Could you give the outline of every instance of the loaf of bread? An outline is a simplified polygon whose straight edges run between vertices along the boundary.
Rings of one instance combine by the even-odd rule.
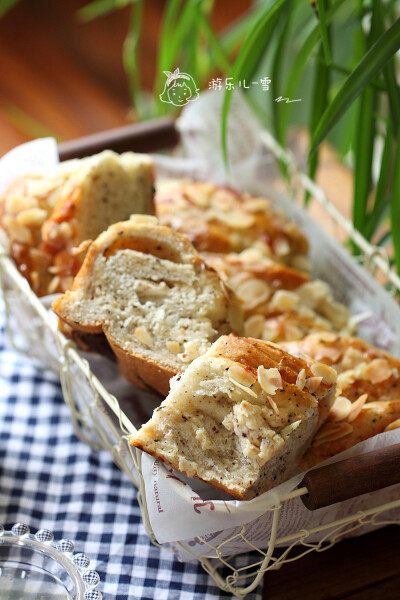
[[[68,161],[39,174],[22,176],[12,182],[0,199],[0,224],[7,234],[10,252],[20,271],[28,280],[32,288],[39,296],[70,289],[74,277],[82,264],[88,241],[94,239],[111,224],[129,218],[131,214],[153,214],[154,176],[153,163],[149,156],[129,152],[121,155],[107,150],[99,154],[87,158]]]
[[[132,444],[189,476],[195,476],[241,500],[248,500],[279,484],[293,475],[303,454],[320,425],[327,417],[335,392],[336,372],[326,365],[293,357],[275,345],[267,342],[230,335],[219,338],[205,355],[192,362],[183,375],[172,380],[170,394],[154,412],[151,420],[129,439]]]
[[[245,323],[245,335],[278,343],[282,341],[302,339],[309,334],[318,331],[329,331],[353,333],[351,313],[344,305],[334,300],[329,284],[319,280],[312,281],[308,274],[275,262],[263,256],[258,249],[253,248],[239,253],[222,254],[212,253],[201,253],[207,263],[213,267],[233,290],[243,303]]]
[[[54,301],[53,309],[60,318],[75,330],[88,334],[104,333],[118,361],[121,374],[130,382],[147,391],[155,391],[166,396],[169,390],[169,379],[183,370],[193,359],[204,353],[219,336],[232,331],[240,333],[242,328],[242,316],[240,307],[234,295],[222,282],[215,271],[206,265],[187,238],[157,224],[156,217],[134,216],[128,221],[112,225],[91,244],[82,267],[75,279],[72,289]]]
[[[260,249],[265,256],[269,256],[280,262],[302,269],[307,265],[308,242],[297,226],[284,216],[282,212],[274,208],[269,200],[240,193],[225,186],[218,186],[209,182],[193,182],[182,180],[168,180],[157,183],[155,200],[156,206],[156,213],[161,223],[187,235],[199,251],[220,252],[240,252],[253,246]]]
[[[307,469],[377,434],[400,426],[400,361],[386,352],[371,346],[363,340],[353,337],[335,335],[330,332],[319,332],[300,341],[281,344],[287,351],[300,356],[309,356],[335,369],[338,374],[336,397],[326,422],[317,433],[311,446],[305,454],[301,462],[302,469]]]

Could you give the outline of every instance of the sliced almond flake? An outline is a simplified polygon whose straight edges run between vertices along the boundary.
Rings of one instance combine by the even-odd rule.
[[[399,379],[399,370],[397,368],[393,368],[392,371],[392,376],[397,379],[398,377]]]
[[[334,384],[337,379],[337,372],[333,368],[326,365],[322,363],[317,362],[312,364],[310,368],[312,373],[316,377],[321,377],[324,383],[330,384]]]
[[[306,373],[305,369],[303,369],[298,373],[296,381],[296,386],[301,390],[303,390],[306,382]]]
[[[265,320],[264,316],[257,314],[258,315],[253,315],[246,320],[244,324],[244,332],[246,337],[250,337],[260,339],[263,333],[263,331]]]
[[[315,359],[318,361],[322,361],[324,359],[329,359],[332,363],[336,363],[339,359],[341,355],[341,350],[337,348],[333,347],[324,347],[317,351],[319,352],[315,355]]]
[[[315,437],[313,443],[313,447],[317,447],[323,444],[339,439],[348,435],[353,431],[353,426],[350,424],[345,422],[335,423],[328,422],[321,428]]]
[[[282,379],[280,373],[277,368],[266,369],[263,365],[259,365],[257,372],[258,381],[261,387],[266,393],[271,395],[275,395],[277,389],[282,389],[283,387]]]
[[[250,395],[255,398],[257,398],[257,394],[249,387],[240,383],[231,377],[229,377],[229,380],[235,385]]]
[[[311,377],[306,379],[305,386],[307,389],[311,394],[315,392],[319,387],[322,381],[322,377]]]
[[[270,303],[271,308],[284,312],[288,312],[293,310],[299,302],[299,298],[296,293],[288,290],[279,290],[274,293]]]
[[[134,332],[134,334],[140,343],[141,343],[151,348],[153,347],[153,341],[151,336],[147,330],[143,327],[137,327]]]
[[[274,412],[278,415],[279,415],[279,409],[277,405],[271,396],[267,395],[267,400],[269,403]]]
[[[273,244],[273,249],[276,256],[281,257],[287,256],[290,252],[290,245],[288,241],[284,238],[278,238]]]
[[[267,301],[270,295],[271,291],[268,285],[263,281],[259,279],[253,278],[244,282],[236,289],[236,293],[239,298],[245,303],[245,307],[248,311],[252,309],[264,302]]]
[[[357,418],[362,409],[365,404],[368,397],[368,394],[362,394],[353,404],[352,402],[352,407],[350,412],[347,418],[347,422],[351,423],[352,422]]]
[[[316,340],[324,342],[333,342],[337,341],[338,337],[338,335],[332,332],[328,331],[323,331],[321,332],[320,332],[315,336]]]
[[[347,398],[343,396],[338,396],[335,400],[331,408],[328,416],[328,420],[332,422],[338,422],[344,420],[349,415],[351,411],[352,405],[351,401]]]
[[[178,354],[181,352],[181,348],[179,342],[175,341],[167,341],[166,346],[168,350],[174,354]]]
[[[129,219],[134,222],[138,224],[158,225],[158,221],[157,217],[150,215],[144,215],[132,214]]]
[[[59,276],[57,275],[53,277],[48,286],[47,291],[48,294],[52,294],[55,293],[59,286],[61,281]]]
[[[234,379],[237,382],[242,385],[250,387],[252,385],[256,382],[256,379],[252,372],[246,369],[239,364],[236,363],[230,367],[228,373],[230,378]]]
[[[363,375],[366,379],[370,381],[374,384],[382,382],[386,380],[391,377],[392,373],[389,363],[385,358],[372,360],[364,369]]]
[[[280,435],[285,436],[285,437],[290,434],[290,433],[296,429],[297,429],[301,422],[301,419],[298,420],[286,426],[280,433]]]
[[[398,419],[386,426],[387,427],[383,430],[386,432],[387,431],[393,430],[397,428],[400,428],[400,419]]]
[[[352,370],[348,370],[341,373],[338,376],[337,383],[341,388],[343,390],[354,383],[356,376],[355,372]]]
[[[351,316],[348,322],[347,328],[351,331],[354,331],[358,325],[360,323],[368,319],[373,316],[373,313],[369,310]]]
[[[251,214],[245,213],[241,211],[233,211],[226,213],[222,216],[222,220],[229,226],[235,229],[245,229],[252,226],[254,223],[254,216]]]

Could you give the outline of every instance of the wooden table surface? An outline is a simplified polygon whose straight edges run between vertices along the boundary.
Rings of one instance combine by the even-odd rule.
[[[0,21],[0,155],[18,144],[40,135],[52,134],[62,141],[128,123],[131,118],[127,88],[120,60],[121,45],[126,29],[126,19],[123,12],[87,25],[77,24],[73,10],[85,3],[79,0],[60,2],[22,0],[20,5]],[[313,553],[265,576],[264,597],[270,600],[345,600],[400,600],[400,529],[396,526],[390,526],[361,537],[341,542],[324,553]],[[331,199],[338,204],[343,212],[348,213],[350,202],[351,174],[339,166],[329,151],[318,177]],[[150,84],[154,68],[155,46],[163,1],[153,0],[146,4],[147,17],[155,24],[145,36],[142,69],[145,81]],[[239,12],[245,3],[238,0],[231,3],[231,9]],[[218,17],[222,25],[226,19],[221,10]]]

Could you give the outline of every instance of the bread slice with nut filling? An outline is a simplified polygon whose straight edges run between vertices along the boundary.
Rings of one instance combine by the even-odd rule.
[[[294,357],[272,343],[230,335],[219,338],[205,355],[194,360],[183,375],[172,381],[170,394],[155,411],[151,420],[129,439],[132,444],[187,475],[199,478],[241,500],[249,500],[289,478],[295,471],[301,458],[321,423],[327,417],[335,392],[336,372],[328,366]]]
[[[153,194],[154,190],[154,165],[152,159],[147,155],[128,152],[120,154],[107,150],[93,156],[67,161],[37,174],[28,174],[15,179],[0,198],[0,224],[7,236],[11,255],[22,273],[28,280],[35,293],[40,296],[70,289],[73,280],[84,260],[84,252],[89,242],[94,239],[111,224],[129,218],[131,214],[154,214]]]
[[[104,333],[118,361],[121,374],[133,384],[148,391],[156,391],[165,396],[169,393],[169,378],[183,371],[192,360],[205,352],[220,335],[233,331],[240,332],[242,327],[242,315],[240,306],[234,295],[222,282],[215,271],[206,265],[187,238],[157,224],[156,217],[134,216],[128,221],[111,225],[91,246],[71,290],[54,301],[53,308],[59,317],[75,330],[89,334]]]

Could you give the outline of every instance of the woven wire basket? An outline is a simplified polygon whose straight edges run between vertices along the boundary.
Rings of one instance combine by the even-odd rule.
[[[122,408],[116,397],[111,394],[92,371],[87,360],[78,352],[74,344],[60,333],[56,320],[33,292],[18,271],[4,249],[0,248],[0,279],[6,310],[6,332],[15,349],[60,373],[64,399],[70,408],[72,421],[77,435],[82,441],[97,449],[104,448],[110,452],[116,464],[127,474],[138,489],[138,497],[145,527],[153,543],[159,545],[152,530],[147,509],[145,490],[141,467],[141,451],[129,445],[129,435],[136,431],[135,426]],[[196,540],[202,547],[202,554],[192,553],[193,560],[197,560],[221,589],[243,598],[258,585],[266,571],[280,569],[284,564],[295,560],[311,552],[320,552],[328,549],[348,535],[388,524],[400,524],[400,499],[370,507],[316,527],[302,528],[290,535],[278,536],[281,515],[296,499],[306,496],[309,491],[306,486],[301,486],[282,498],[279,504],[267,510],[265,517],[270,520],[269,541],[260,548],[246,536],[250,524],[236,527],[230,537],[217,545],[207,536],[199,536]],[[371,273],[388,282],[393,293],[400,292],[400,279],[390,268],[388,259],[380,249],[369,244],[340,213],[324,194],[323,190],[302,172],[290,152],[283,150],[269,133],[263,132],[262,137],[265,147],[288,166],[291,177],[292,192],[301,187],[309,192],[323,208],[336,227],[341,228],[361,250],[364,265]],[[251,554],[226,555],[226,548],[234,546],[239,541],[245,544]],[[175,541],[173,550],[191,554],[188,546]]]

